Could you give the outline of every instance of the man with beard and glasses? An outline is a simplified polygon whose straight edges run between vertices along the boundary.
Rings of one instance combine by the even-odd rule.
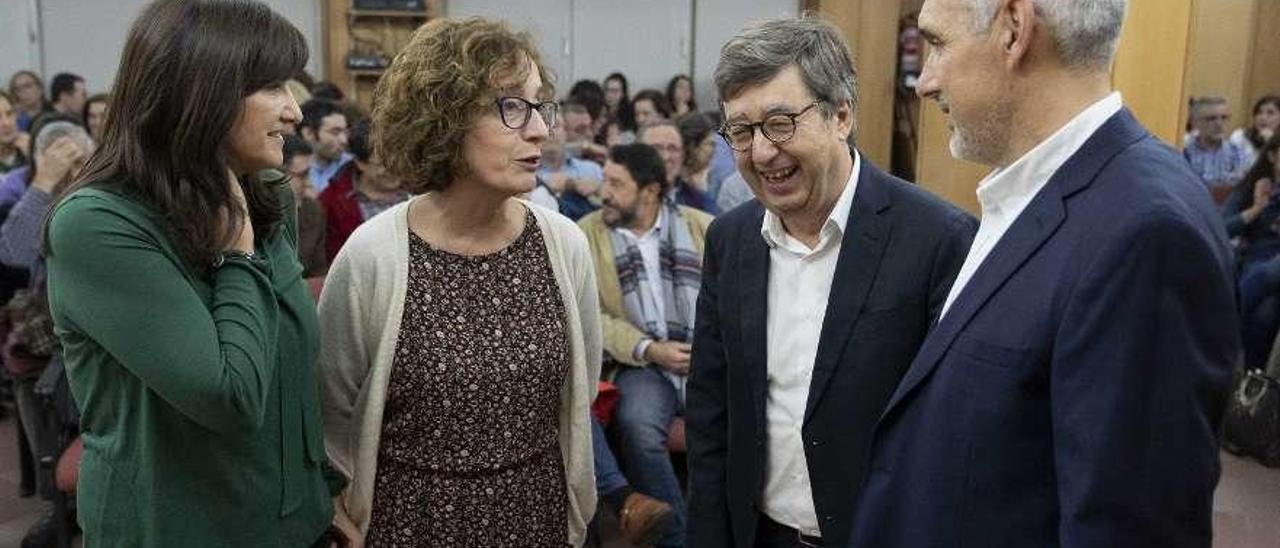
[[[666,448],[670,425],[676,416],[683,415],[685,383],[689,368],[694,315],[701,276],[705,232],[712,219],[705,213],[675,203],[667,197],[667,171],[660,153],[648,144],[632,144],[613,147],[604,169],[605,180],[600,192],[604,208],[581,219],[580,224],[588,239],[596,266],[606,353],[612,358],[613,370],[606,369],[622,394],[614,418],[618,430],[623,466],[636,489],[673,506],[675,517],[657,546],[683,546],[685,502]]]

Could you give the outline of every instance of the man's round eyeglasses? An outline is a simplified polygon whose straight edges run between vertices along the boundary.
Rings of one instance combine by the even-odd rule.
[[[760,128],[760,133],[770,141],[776,144],[780,144],[788,141],[794,136],[798,118],[823,101],[814,101],[800,111],[792,113],[777,113],[770,115],[760,122],[750,123],[733,123],[722,126],[720,133],[734,151],[744,152],[750,150],[754,137],[756,128]]]
[[[537,111],[549,130],[555,127],[558,113],[558,104],[553,101],[534,103],[520,97],[512,96],[506,96],[495,99],[495,105],[498,110],[501,120],[506,127],[515,130],[521,130],[529,123],[533,111]]]

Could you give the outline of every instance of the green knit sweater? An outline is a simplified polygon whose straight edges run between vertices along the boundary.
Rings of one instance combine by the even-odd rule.
[[[176,547],[308,547],[327,529],[331,516],[314,360],[319,345],[315,310],[295,251],[296,225],[292,196],[286,187],[279,192],[288,212],[283,228],[257,242],[261,263],[232,259],[206,279],[186,268],[165,234],[156,213],[135,199],[99,188],[80,189],[57,206],[49,228],[48,288],[51,310],[62,345],[72,391],[81,408],[84,451],[78,486],[78,513],[86,546]]]

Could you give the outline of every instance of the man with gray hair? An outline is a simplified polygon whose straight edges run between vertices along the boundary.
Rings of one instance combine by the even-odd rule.
[[[1246,152],[1227,138],[1230,111],[1227,99],[1217,96],[1196,98],[1192,103],[1191,116],[1196,131],[1194,137],[1187,140],[1183,155],[1194,171],[1215,196],[1224,200],[1250,167]]]
[[[696,316],[686,413],[690,479],[688,545],[698,548],[840,546],[848,539],[854,502],[865,471],[873,427],[941,307],[977,225],[973,218],[925,191],[878,170],[852,146],[856,101],[856,76],[847,45],[839,30],[817,17],[767,21],[742,31],[723,46],[715,77],[726,122],[720,130],[734,152],[738,169],[756,199],[718,217],[708,230]]]
[[[872,464],[857,500],[850,546],[884,548],[939,546],[1080,547],[1210,547],[1213,491],[1219,475],[1218,438],[1233,363],[1241,350],[1232,281],[1232,256],[1222,224],[1205,188],[1177,154],[1144,130],[1111,87],[1110,69],[1126,8],[1125,0],[925,0],[918,22],[929,49],[917,93],[938,103],[949,119],[951,152],[957,157],[996,168],[976,187],[983,214],[979,230],[938,320],[880,418],[870,454]]]

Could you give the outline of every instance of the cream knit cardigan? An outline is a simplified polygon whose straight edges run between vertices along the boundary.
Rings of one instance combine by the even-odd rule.
[[[322,338],[320,367],[326,451],[333,467],[349,481],[340,498],[340,504],[363,533],[367,534],[373,503],[374,482],[385,400],[403,313],[409,265],[407,213],[412,200],[388,210],[360,226],[341,249],[327,275],[319,305]],[[596,499],[589,408],[595,397],[602,355],[602,339],[594,268],[585,236],[573,222],[556,213],[525,201],[543,234],[558,289],[565,305],[571,364],[562,389],[559,436],[567,486],[569,542],[582,547],[587,525],[596,510]]]

